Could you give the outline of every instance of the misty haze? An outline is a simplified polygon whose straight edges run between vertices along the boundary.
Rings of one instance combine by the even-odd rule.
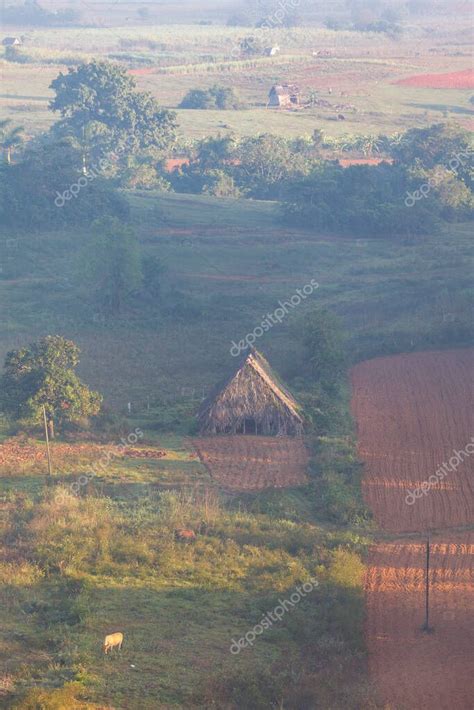
[[[474,655],[473,176],[474,75],[472,60],[473,5],[458,0],[3,0],[1,15],[0,172],[0,709],[22,710],[473,710]]]

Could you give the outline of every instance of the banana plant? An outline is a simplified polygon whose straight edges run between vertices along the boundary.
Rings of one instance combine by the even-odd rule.
[[[14,149],[23,144],[24,140],[23,134],[24,130],[23,126],[10,127],[11,119],[5,119],[0,121],[0,146],[6,158],[7,165],[10,165]]]

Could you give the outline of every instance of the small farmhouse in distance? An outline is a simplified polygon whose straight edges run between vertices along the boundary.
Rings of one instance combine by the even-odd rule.
[[[274,46],[266,47],[264,51],[266,56],[273,57],[271,56],[276,56],[280,51],[280,47],[276,45]]]
[[[22,45],[22,40],[18,37],[5,37],[2,41],[2,45],[5,46],[18,46]]]
[[[300,105],[300,90],[294,85],[283,84],[285,85],[275,85],[270,89],[268,105],[269,107],[289,108]]]
[[[232,373],[203,403],[198,414],[200,429],[202,434],[225,434],[229,435],[242,434],[272,436],[278,435],[301,436],[303,429],[303,420],[299,405],[278,379],[263,356],[252,348],[240,361]]]

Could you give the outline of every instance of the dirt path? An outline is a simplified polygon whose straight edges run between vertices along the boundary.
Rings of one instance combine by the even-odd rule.
[[[201,460],[208,469],[213,479],[225,489],[235,491],[254,491],[273,487],[277,488],[303,485],[307,482],[306,471],[308,460],[308,453],[301,439],[289,437],[235,436],[213,436],[194,440],[193,443]]]
[[[407,494],[429,478],[457,450],[464,449],[474,432],[471,402],[474,362],[474,351],[460,350],[380,358],[358,365],[353,371],[353,410],[358,426],[360,455],[366,465],[364,495],[381,528],[391,532],[444,530],[432,535],[431,556],[431,623],[435,633],[427,634],[420,631],[424,618],[424,575],[425,553],[424,536],[379,543],[372,548],[366,579],[367,631],[370,673],[376,684],[381,702],[387,710],[471,710],[474,706],[474,532],[454,532],[449,527],[474,525],[473,456],[467,457],[448,474],[411,505],[406,503]]]

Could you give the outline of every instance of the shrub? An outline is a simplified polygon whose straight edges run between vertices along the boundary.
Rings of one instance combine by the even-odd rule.
[[[242,102],[233,88],[216,85],[207,90],[197,89],[193,89],[189,91],[180,103],[179,108],[188,109],[214,109],[227,110],[232,109],[236,110],[244,107]]]
[[[339,548],[332,553],[332,558],[329,569],[329,579],[340,587],[362,589],[365,568],[359,556],[353,552],[342,548]]]
[[[73,710],[93,710],[96,706],[79,699],[83,690],[80,683],[68,683],[61,688],[56,689],[36,688],[30,689],[22,699],[13,705],[13,710]]]
[[[233,177],[222,170],[212,170],[206,172],[204,176],[206,181],[202,189],[202,193],[218,197],[239,198],[241,195],[239,188],[235,185]]]

